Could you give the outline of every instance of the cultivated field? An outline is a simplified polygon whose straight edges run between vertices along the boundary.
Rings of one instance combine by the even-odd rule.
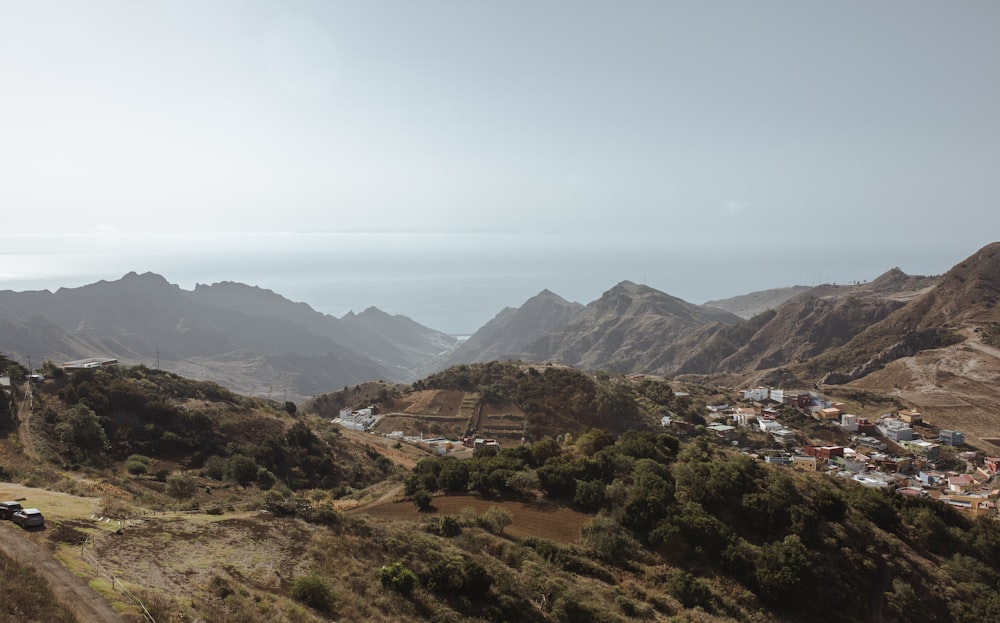
[[[576,542],[580,536],[580,529],[590,520],[592,516],[552,503],[528,503],[508,501],[493,501],[465,495],[434,497],[432,511],[420,512],[412,501],[387,502],[366,507],[363,512],[372,517],[397,521],[416,521],[422,518],[446,515],[477,515],[493,507],[502,507],[510,513],[512,522],[504,531],[509,535],[520,538],[535,536],[566,544]]]

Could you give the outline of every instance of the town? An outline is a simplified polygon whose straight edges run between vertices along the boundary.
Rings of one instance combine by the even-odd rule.
[[[987,456],[967,445],[963,431],[937,428],[914,409],[900,409],[886,412],[873,419],[848,413],[844,403],[827,399],[818,391],[788,391],[762,387],[734,392],[732,403],[708,405],[704,425],[718,440],[766,462],[802,471],[822,472],[834,477],[853,479],[864,486],[894,491],[902,495],[929,497],[975,514],[994,509],[1000,490],[997,480],[1000,458]],[[661,425],[684,435],[691,434],[696,427],[693,423],[663,416]]]

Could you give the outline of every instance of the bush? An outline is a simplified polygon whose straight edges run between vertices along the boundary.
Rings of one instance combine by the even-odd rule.
[[[196,488],[196,483],[191,477],[183,474],[170,475],[166,480],[166,485],[165,489],[167,494],[176,499],[181,500],[190,498],[194,495]]]
[[[335,601],[334,594],[326,582],[320,577],[313,575],[297,577],[291,588],[291,595],[297,600],[319,611],[326,613],[331,611]]]
[[[438,529],[439,536],[450,537],[458,536],[462,531],[462,526],[459,520],[453,516],[447,515],[440,518]]]
[[[230,457],[226,465],[225,472],[226,477],[237,482],[241,485],[245,486],[255,481],[258,475],[259,467],[253,459],[245,455],[237,454]]]
[[[630,539],[623,528],[611,518],[600,514],[592,520],[581,529],[581,541],[584,545],[592,550],[598,559],[606,561],[619,561],[628,559],[635,550],[634,541]]]
[[[510,513],[504,507],[492,506],[482,513],[477,520],[477,524],[484,529],[494,534],[503,534],[505,528],[513,522]]]
[[[277,479],[271,471],[263,467],[260,467],[257,473],[256,480],[259,487],[264,490],[269,490],[277,483]]]
[[[678,600],[686,608],[693,608],[697,606],[708,609],[711,605],[712,593],[708,585],[701,579],[685,571],[673,575],[668,581],[666,587],[668,592]]]
[[[400,594],[404,596],[409,596],[412,592],[416,584],[416,578],[415,574],[404,566],[401,562],[397,561],[389,565],[382,567],[379,574],[379,579],[382,586]]]
[[[126,464],[126,469],[130,474],[135,475],[145,475],[148,471],[149,467],[147,463],[140,462],[136,461],[128,461]]]
[[[429,510],[432,506],[432,497],[430,493],[424,489],[420,489],[413,494],[413,500],[419,511],[423,512]]]

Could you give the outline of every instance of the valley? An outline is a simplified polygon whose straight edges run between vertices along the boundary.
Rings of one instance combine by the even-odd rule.
[[[373,310],[336,320],[272,293],[232,283],[188,293],[154,275],[133,275],[56,295],[0,293],[0,337],[9,348],[51,353],[32,371],[2,351],[0,417],[0,494],[44,509],[46,527],[28,531],[6,524],[0,536],[51,554],[127,621],[177,622],[370,620],[375,621],[753,621],[860,620],[875,603],[881,621],[980,621],[1000,611],[995,471],[1000,450],[1000,349],[997,345],[1000,245],[989,245],[941,277],[912,277],[893,269],[872,283],[787,290],[698,307],[635,283],[622,282],[588,305],[568,303],[549,291],[501,314],[460,346],[423,326]],[[63,370],[59,358],[121,354],[122,365],[90,370]],[[163,368],[132,362],[162,354]],[[55,594],[68,582],[48,573]]]

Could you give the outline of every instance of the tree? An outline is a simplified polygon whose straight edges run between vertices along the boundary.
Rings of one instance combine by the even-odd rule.
[[[78,403],[55,428],[56,433],[60,440],[67,444],[76,448],[79,453],[86,457],[103,451],[107,444],[107,436],[95,412],[84,404]]]
[[[788,535],[784,540],[768,544],[762,547],[759,561],[755,573],[760,595],[764,601],[773,607],[783,609],[794,608],[808,598],[813,581],[813,576],[807,550],[797,535]]]
[[[432,496],[426,489],[419,489],[413,496],[413,500],[419,511],[424,512],[429,510],[432,506]]]
[[[623,560],[628,558],[634,549],[634,541],[629,538],[626,532],[619,524],[609,517],[602,515],[598,515],[581,529],[581,542],[592,550],[598,559],[609,561]]]
[[[248,485],[256,480],[259,471],[259,467],[253,459],[247,456],[241,454],[237,454],[230,457],[227,463],[225,471],[226,477],[244,486]]]
[[[606,487],[602,481],[598,480],[582,481],[584,480],[577,480],[574,502],[587,510],[595,511],[604,507],[607,502]]]
[[[503,534],[505,528],[513,522],[510,513],[504,508],[496,506],[492,506],[482,513],[479,518],[480,525],[486,530],[495,534]]]
[[[583,434],[576,440],[576,446],[585,456],[592,456],[604,448],[613,445],[615,441],[614,436],[602,429],[593,428]]]
[[[571,463],[559,460],[550,460],[536,472],[539,478],[540,486],[549,498],[571,498],[575,493],[576,482],[575,471]]]
[[[461,461],[453,459],[446,459],[440,462],[440,469],[437,479],[437,484],[446,491],[451,493],[460,492],[464,492],[468,487],[470,466],[468,461]]]

